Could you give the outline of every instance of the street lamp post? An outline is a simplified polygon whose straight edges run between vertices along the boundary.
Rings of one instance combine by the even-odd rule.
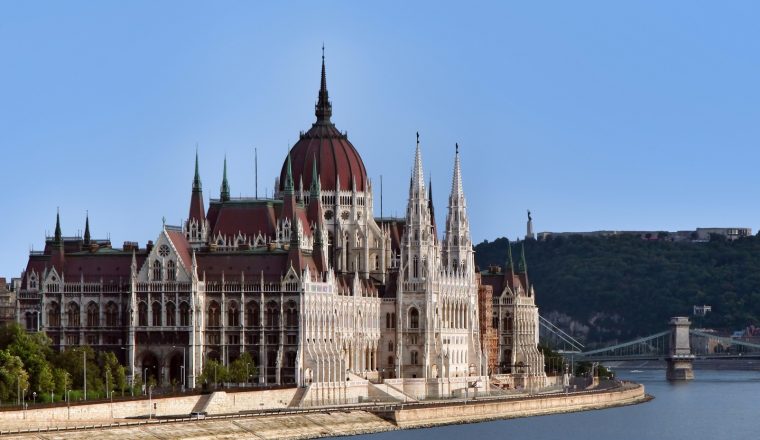
[[[250,362],[247,362],[246,365],[246,387],[249,383],[249,370]]]
[[[149,420],[152,419],[152,386],[150,386],[148,387],[149,405]]]

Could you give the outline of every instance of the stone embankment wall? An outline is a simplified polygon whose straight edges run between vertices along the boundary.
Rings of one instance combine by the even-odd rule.
[[[471,422],[497,419],[512,418],[587,410],[638,403],[648,399],[643,385],[625,382],[622,386],[606,391],[585,392],[569,394],[556,394],[533,397],[494,401],[479,401],[475,403],[430,405],[426,406],[409,406],[401,409],[378,414],[402,428],[430,426],[445,424]]]
[[[528,398],[516,398],[505,401],[478,401],[465,404],[427,405],[408,405],[402,410],[381,414],[383,418],[371,412],[358,410],[328,411],[296,414],[225,418],[175,423],[143,422],[126,426],[80,431],[56,431],[52,437],[50,433],[24,433],[7,435],[9,439],[31,438],[69,440],[87,439],[96,436],[102,440],[131,438],[194,439],[220,438],[289,440],[361,434],[411,428],[470,422],[593,409],[637,403],[647,399],[642,385],[626,384],[611,390],[579,393],[568,395],[535,396]],[[234,405],[241,403],[243,398],[235,397]]]
[[[294,387],[285,389],[233,392],[229,393],[222,391],[210,394],[125,401],[110,403],[78,404],[69,407],[65,406],[9,411],[0,411],[0,427],[5,422],[81,421],[93,422],[149,416],[149,407],[153,416],[186,416],[195,411],[204,411],[211,415],[263,409],[286,408],[293,402],[299,389]]]

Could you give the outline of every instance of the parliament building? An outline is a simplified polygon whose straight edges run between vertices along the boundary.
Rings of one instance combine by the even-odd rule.
[[[128,241],[119,249],[106,240],[92,238],[87,217],[83,236],[63,237],[58,215],[54,235],[46,239],[44,251],[31,252],[17,297],[16,319],[28,330],[46,332],[56,350],[87,344],[97,351],[113,351],[127,367],[132,378],[150,376],[160,384],[183,383],[195,388],[206,360],[215,359],[226,365],[248,351],[257,367],[253,383],[312,387],[319,398],[335,400],[348,395],[347,384],[386,382],[414,388],[417,395],[452,396],[471,386],[484,387],[494,375],[511,376],[540,383],[545,380],[543,355],[538,351],[538,313],[523,254],[515,265],[510,252],[505,268],[480,273],[475,265],[458,146],[453,157],[451,186],[443,234],[437,230],[431,191],[424,178],[421,146],[418,134],[409,184],[407,205],[404,218],[375,218],[373,187],[357,149],[333,123],[323,56],[315,123],[293,145],[284,161],[272,198],[232,197],[225,167],[218,198],[204,199],[197,153],[186,222],[180,226],[163,225],[156,238],[143,247]]]

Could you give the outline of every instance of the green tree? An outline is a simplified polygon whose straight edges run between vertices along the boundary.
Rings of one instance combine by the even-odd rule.
[[[257,376],[257,369],[249,352],[244,352],[241,356],[230,364],[229,369],[229,381],[236,383],[246,383],[250,381],[250,376]]]
[[[84,359],[86,359],[87,385],[88,395],[98,396],[104,389],[104,382],[100,368],[96,359],[96,354],[90,346],[78,346],[80,347],[68,348],[57,354],[54,359],[55,364],[59,367],[70,373],[72,381],[72,387],[75,389],[83,389],[84,371]]]
[[[64,400],[66,390],[70,389],[71,385],[71,380],[67,372],[61,368],[55,368],[53,371],[53,375],[55,394],[59,396],[60,400]]]
[[[124,391],[127,387],[126,372],[126,368],[122,365],[118,365],[115,372],[114,377],[114,389],[120,390],[123,397]]]
[[[220,363],[219,361],[211,359],[207,361],[199,378],[200,382],[216,386],[229,380],[229,373],[227,367]]]
[[[36,390],[39,395],[49,395],[55,388],[55,384],[54,377],[51,365],[46,362],[41,368],[38,373],[37,378],[37,382],[33,388]]]
[[[19,397],[19,390],[27,390],[29,389],[29,375],[25,369],[21,357],[11,354],[9,350],[0,350],[0,400],[7,402],[12,401],[16,401]]]

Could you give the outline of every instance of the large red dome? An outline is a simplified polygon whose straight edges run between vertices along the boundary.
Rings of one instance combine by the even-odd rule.
[[[368,187],[368,179],[364,164],[358,152],[344,134],[339,131],[331,121],[332,107],[328,98],[324,60],[323,56],[321,85],[319,93],[319,100],[315,107],[317,120],[308,132],[301,134],[299,141],[290,150],[293,181],[297,189],[302,181],[304,189],[309,190],[312,180],[313,161],[317,161],[316,169],[320,179],[322,190],[336,191],[338,176],[340,180],[340,190],[348,191],[352,190],[354,180],[358,191],[366,191]],[[283,192],[285,184],[287,171],[287,157],[281,169],[279,190]]]

